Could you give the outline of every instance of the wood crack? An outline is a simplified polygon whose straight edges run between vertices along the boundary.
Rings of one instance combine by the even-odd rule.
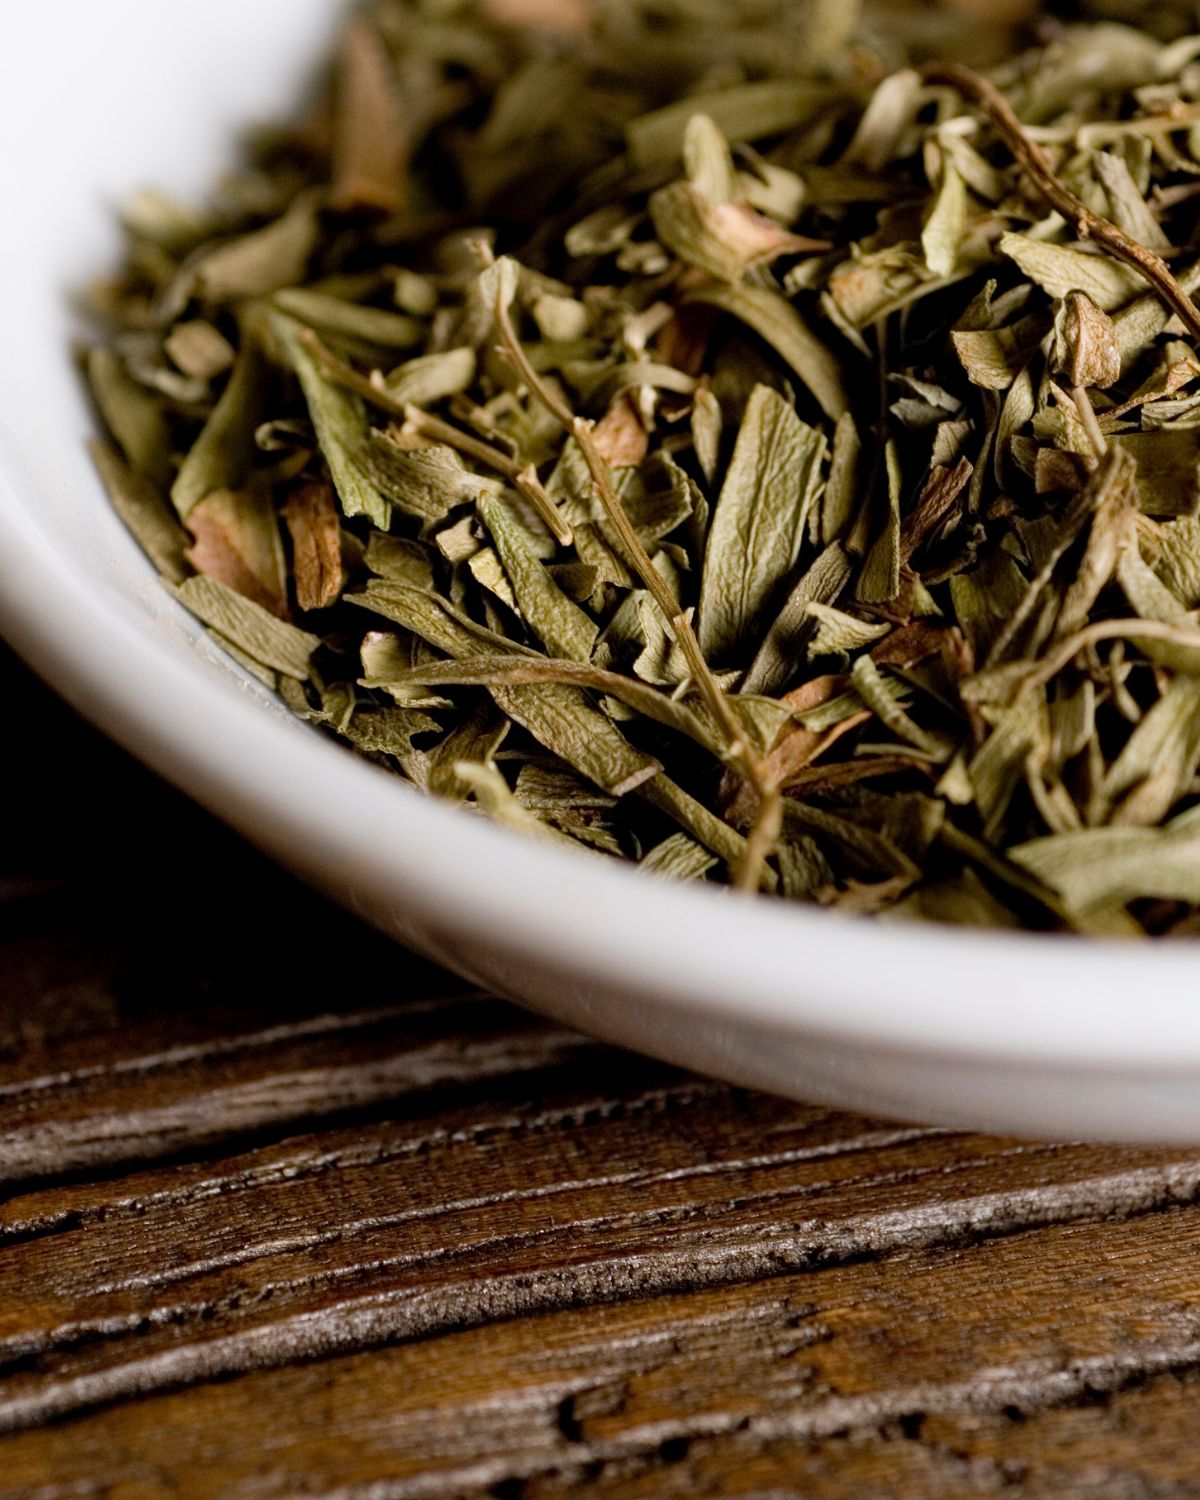
[[[1200,1197],[1200,1168],[1192,1164],[1182,1180],[1155,1170],[1024,1193],[988,1194],[941,1207],[938,1215],[881,1215],[843,1225],[834,1236],[817,1220],[790,1231],[737,1235],[730,1244],[693,1242],[682,1255],[669,1249],[515,1273],[502,1269],[515,1247],[512,1239],[497,1239],[485,1247],[494,1257],[486,1279],[476,1272],[435,1285],[373,1292],[229,1334],[217,1334],[148,1356],[132,1355],[98,1372],[45,1380],[26,1392],[0,1391],[0,1433],[54,1420],[107,1402],[151,1394],[250,1371],[471,1328],[487,1322],[658,1295],[850,1264],[917,1247],[944,1249],[1017,1234],[1048,1224],[1090,1219],[1101,1211],[1131,1218]],[[1190,1363],[1190,1354],[1171,1358],[1163,1368]],[[421,1262],[427,1280],[434,1258]],[[438,1258],[453,1267],[454,1255]],[[849,1424],[839,1417],[832,1431]]]

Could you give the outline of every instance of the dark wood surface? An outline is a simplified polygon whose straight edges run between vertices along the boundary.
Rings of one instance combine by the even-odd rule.
[[[463,987],[327,907],[89,732],[10,662],[4,660],[7,789],[0,911],[0,1497],[346,1497],[811,1497],[1200,1496],[1200,1150],[1123,1150],[990,1139],[858,1118],[727,1088],[586,1040]]]

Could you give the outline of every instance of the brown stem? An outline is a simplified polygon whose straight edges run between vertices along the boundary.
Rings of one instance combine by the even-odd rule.
[[[1200,631],[1185,629],[1174,623],[1145,619],[1118,619],[1096,622],[1079,630],[1057,646],[1020,680],[1015,695],[1015,699],[1048,682],[1061,671],[1082,651],[1091,646],[1110,639],[1155,640],[1193,650],[1200,650]]]
[[[648,554],[617,493],[609,466],[593,439],[591,423],[575,415],[530,363],[503,299],[497,299],[495,315],[503,351],[531,393],[576,441],[587,465],[596,492],[630,564],[659,607],[685,657],[690,672],[727,740],[729,758],[738,761],[761,800],[747,846],[734,877],[737,888],[756,892],[761,882],[763,866],[777,839],[780,821],[778,788],[751,744],[706,660],[690,622]]]
[[[925,83],[949,85],[984,112],[998,136],[1004,141],[1018,164],[1052,208],[1074,224],[1080,239],[1092,239],[1141,275],[1181,319],[1195,338],[1200,339],[1200,310],[1180,286],[1164,260],[1102,216],[1095,214],[1057,178],[1043,149],[1031,139],[1003,94],[990,82],[966,66],[951,62],[928,63],[920,72]]]
[[[571,531],[543,488],[532,465],[525,464],[498,448],[409,403],[398,402],[389,392],[336,356],[311,329],[302,329],[296,336],[331,382],[353,392],[387,413],[402,420],[408,431],[451,447],[509,479],[517,490],[528,499],[561,545],[570,545],[573,539]]]
[[[571,545],[574,535],[542,485],[532,464],[524,464],[485,441],[463,432],[451,424],[411,404],[405,407],[405,430],[445,444],[492,467],[510,478],[515,488],[530,501],[543,521],[561,545]]]
[[[1072,391],[1071,398],[1098,459],[1102,459],[1107,454],[1108,444],[1100,428],[1095,410],[1084,388],[1078,385]]]
[[[761,797],[745,848],[733,874],[733,884],[737,890],[753,894],[759,890],[766,861],[777,845],[782,825],[782,797],[777,787],[772,787]]]

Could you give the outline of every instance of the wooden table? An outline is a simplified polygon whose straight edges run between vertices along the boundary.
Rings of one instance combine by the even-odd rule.
[[[1170,1497],[1200,1493],[1200,1150],[1117,1150],[988,1139],[865,1119],[749,1094],[604,1047],[463,988],[322,903],[84,729],[11,663],[4,664],[9,785],[0,866],[0,1163],[8,1188],[0,1219],[0,1495],[41,1499],[330,1495],[355,1500],[437,1497],[914,1496]]]

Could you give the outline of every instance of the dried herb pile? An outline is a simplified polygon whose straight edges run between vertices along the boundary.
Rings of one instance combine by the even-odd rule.
[[[92,296],[111,333],[85,360],[107,436],[95,454],[114,503],[182,603],[293,709],[424,788],[542,839],[634,861],[649,873],[722,881],[847,910],[1126,936],[1200,931],[1200,311],[1200,38],[1176,36],[1185,7],[1122,5],[1120,21],[1044,22],[1020,44],[948,14],[835,4],[494,0],[468,5],[377,0],[353,14],[319,102],[299,126],[259,132],[249,164],[197,210],[146,192],[127,208],[128,265]],[[933,60],[974,47],[986,72]]]

